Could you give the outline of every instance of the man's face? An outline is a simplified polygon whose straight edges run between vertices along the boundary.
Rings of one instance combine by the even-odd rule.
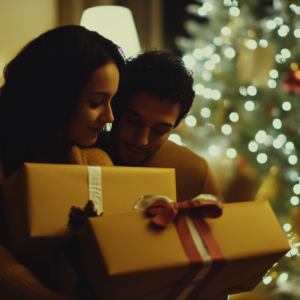
[[[137,165],[161,147],[167,140],[180,113],[181,108],[180,103],[172,104],[167,97],[160,102],[158,97],[152,96],[146,93],[138,93],[131,96],[125,109],[121,115],[115,132],[115,136],[118,152],[119,159],[126,165]]]

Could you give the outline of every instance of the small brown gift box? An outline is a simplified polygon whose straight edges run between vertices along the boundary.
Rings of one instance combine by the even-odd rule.
[[[170,297],[178,284],[184,282],[190,273],[191,263],[186,253],[178,234],[175,223],[171,223],[164,229],[158,230],[149,225],[149,219],[144,212],[135,211],[112,215],[104,215],[100,217],[89,218],[80,233],[79,238],[82,249],[82,260],[88,280],[99,299],[104,300],[134,300],[193,299],[210,299],[251,290],[261,281],[264,275],[290,248],[288,241],[267,200],[253,202],[225,204],[222,216],[215,219],[203,219],[209,228],[223,255],[223,262],[211,268],[212,272],[208,273],[202,279],[189,282],[184,293]],[[197,291],[195,297],[194,287]]]
[[[26,163],[3,183],[3,188],[6,218],[12,250],[18,253],[22,253],[40,250],[48,250],[62,246],[70,236],[70,231],[67,225],[71,206],[84,207],[89,198],[89,184],[88,167],[80,165],[67,165]],[[132,199],[137,199],[143,194],[155,193],[168,196],[176,200],[175,169],[119,167],[101,167],[101,178],[97,177],[95,182],[100,185],[105,216],[117,213],[127,213],[132,211]]]

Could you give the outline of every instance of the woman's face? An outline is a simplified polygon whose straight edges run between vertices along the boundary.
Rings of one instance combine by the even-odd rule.
[[[79,101],[74,114],[72,115],[67,127],[67,134],[71,140],[83,146],[91,146],[96,142],[99,134],[107,122],[110,123],[114,120],[110,104],[113,97],[117,93],[119,82],[119,72],[115,62],[110,62],[105,65],[95,70],[87,83],[83,88],[79,96]]]

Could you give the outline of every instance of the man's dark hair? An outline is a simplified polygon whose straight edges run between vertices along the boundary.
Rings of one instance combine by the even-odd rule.
[[[158,97],[161,101],[166,98],[169,98],[172,103],[181,103],[181,109],[180,114],[174,126],[175,128],[189,111],[192,105],[195,94],[193,88],[193,81],[192,72],[185,67],[182,60],[173,56],[171,53],[151,49],[132,58],[127,59],[126,66],[126,76],[125,99],[118,99],[116,96],[114,103],[112,104],[113,110],[116,120],[125,107],[130,96],[140,92],[145,92],[150,95]]]

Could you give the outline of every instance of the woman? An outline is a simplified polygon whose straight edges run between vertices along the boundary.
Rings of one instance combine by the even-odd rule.
[[[99,134],[106,124],[113,121],[113,117],[110,105],[112,98],[116,96],[122,81],[125,66],[123,58],[117,46],[103,37],[82,27],[73,25],[61,27],[48,31],[26,45],[21,51],[4,69],[4,83],[0,92],[0,184],[25,162],[66,163],[97,165],[113,165],[106,153],[99,149],[91,147],[96,141]],[[5,248],[0,245],[0,285],[1,295],[6,299],[64,299],[64,296],[60,296],[43,287],[32,275],[29,271],[19,264]],[[0,229],[3,232],[3,223]],[[2,215],[0,221],[4,222]]]

